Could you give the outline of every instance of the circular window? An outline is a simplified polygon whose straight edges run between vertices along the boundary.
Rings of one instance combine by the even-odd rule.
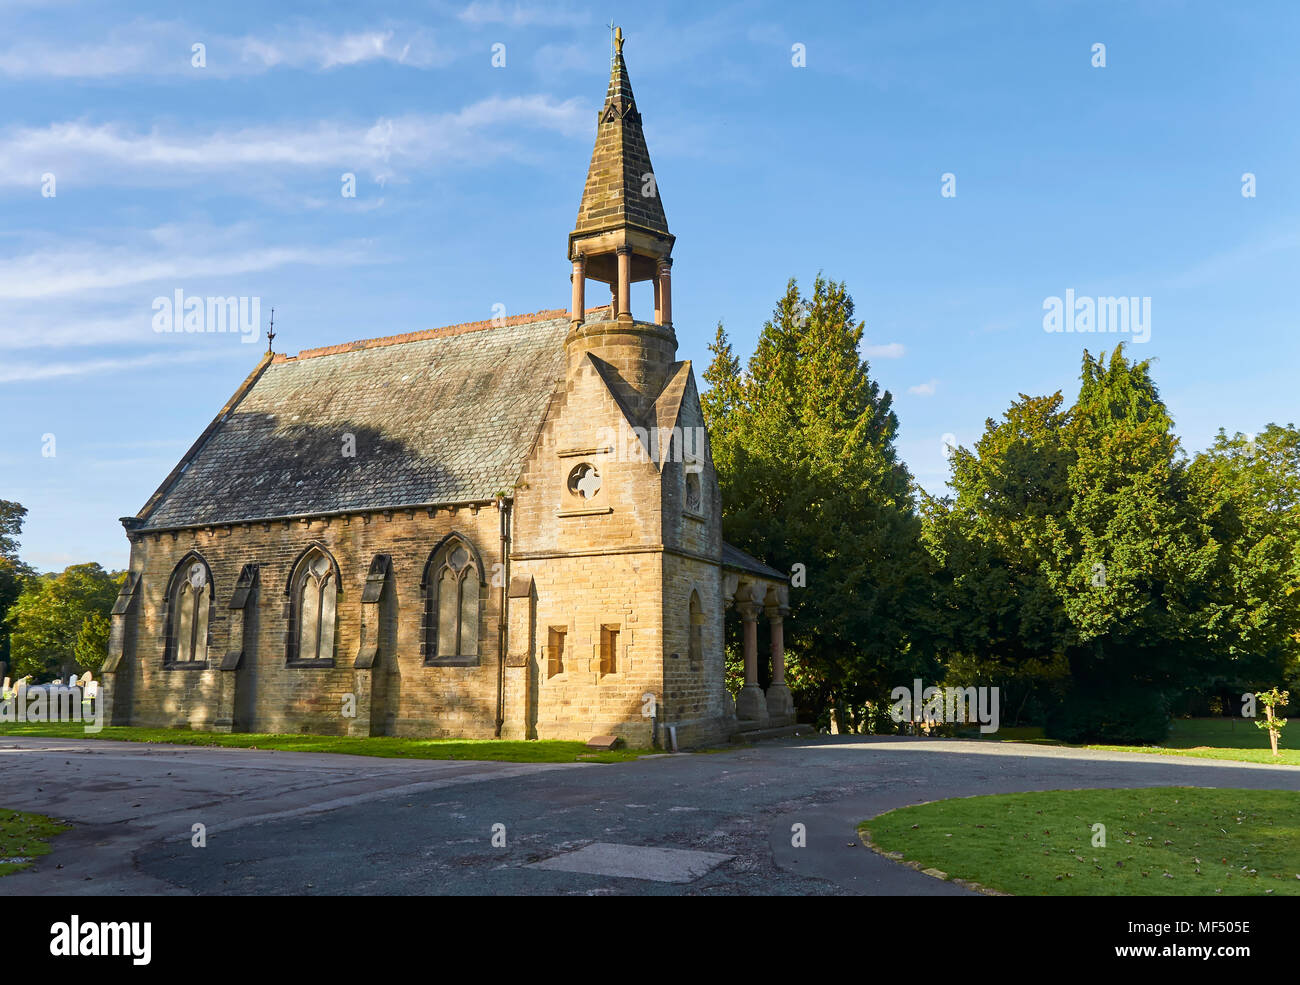
[[[570,473],[567,485],[569,492],[585,500],[591,499],[599,492],[602,483],[599,473],[595,467],[587,462],[575,467]]]

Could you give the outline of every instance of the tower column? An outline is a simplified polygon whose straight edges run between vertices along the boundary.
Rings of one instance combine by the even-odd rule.
[[[772,667],[772,681],[766,693],[766,703],[769,719],[775,724],[794,724],[794,709],[792,696],[784,679],[784,644],[783,619],[790,611],[788,607],[780,604],[767,606],[765,611],[770,621],[770,652]]]
[[[583,322],[585,317],[585,255],[579,254],[573,259],[571,324],[579,324]]]
[[[672,322],[671,295],[671,271],[672,261],[671,257],[660,258],[657,265],[658,275],[656,282],[656,291],[657,303],[656,322],[664,326],[671,326]]]
[[[748,600],[751,588],[743,585],[736,606],[742,618],[743,636],[743,649],[745,682],[736,700],[737,716],[740,720],[766,722],[768,716],[765,697],[758,681],[757,636],[757,618],[759,607],[752,601]]]
[[[617,248],[618,286],[618,307],[617,318],[621,321],[631,321],[630,300],[631,266],[632,251],[630,246],[624,245]]]

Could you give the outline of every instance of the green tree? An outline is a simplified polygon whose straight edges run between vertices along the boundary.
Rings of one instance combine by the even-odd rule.
[[[95,659],[96,634],[102,632],[102,624],[91,619],[96,615],[106,622],[117,594],[125,578],[125,573],[109,574],[97,562],[71,566],[58,574],[49,574],[27,580],[8,617],[12,630],[13,677],[31,675],[39,681],[73,672],[81,657]],[[83,640],[83,626],[91,620],[93,627]],[[85,664],[82,669],[97,669],[98,663],[93,667]]]
[[[6,619],[7,614],[20,595],[25,581],[36,573],[18,558],[18,540],[27,510],[16,502],[0,500],[0,661],[8,666],[10,659],[10,627]]]
[[[1271,424],[1255,437],[1227,436],[1221,429],[1212,447],[1195,458],[1188,472],[1197,508],[1216,542],[1222,546],[1213,597],[1201,613],[1203,631],[1216,657],[1214,677],[1224,696],[1258,688],[1276,680],[1294,678],[1300,668],[1300,430]]]
[[[1151,741],[1164,737],[1171,697],[1204,681],[1214,658],[1203,626],[1214,601],[1222,548],[1198,510],[1186,462],[1146,362],[1129,362],[1118,348],[1109,357],[1084,353],[1079,398],[1065,411],[1060,396],[1019,399],[1000,422],[989,421],[973,453],[959,448],[952,460],[954,497],[926,502],[926,544],[943,567],[940,585],[950,674],[1007,687],[1018,706],[1033,696],[1052,733],[1064,738]]]
[[[19,503],[0,499],[0,557],[14,561],[18,560],[18,537],[21,533],[24,518],[28,511]]]
[[[950,458],[952,497],[924,497],[925,542],[941,567],[936,580],[949,683],[961,686],[999,686],[1007,709],[1004,720],[1014,725],[1028,706],[1038,713],[1069,681],[1068,651],[1076,635],[1050,577],[1053,548],[1060,534],[1059,521],[1070,503],[1069,474],[1075,459],[1066,433],[1069,419],[1059,392],[1049,397],[1020,396],[999,421],[989,419],[974,449],[954,448]]]
[[[763,329],[744,375],[721,325],[714,341],[703,404],[724,499],[723,537],[784,571],[807,570],[807,588],[791,588],[792,623],[788,643],[791,687],[801,707],[819,712],[833,704],[842,726],[851,726],[868,704],[886,700],[890,688],[934,673],[930,584],[931,562],[921,543],[910,476],[893,449],[898,426],[889,392],[882,392],[858,353],[864,329],[845,286],[819,277],[806,297],[792,279]]]

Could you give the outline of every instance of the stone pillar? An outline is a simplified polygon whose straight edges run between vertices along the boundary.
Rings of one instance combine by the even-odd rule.
[[[672,258],[661,258],[658,263],[658,276],[657,280],[659,312],[657,316],[658,323],[664,326],[671,326],[672,322],[671,295],[671,274]]]
[[[536,626],[537,596],[534,579],[529,576],[512,576],[508,591],[508,617],[507,648],[505,664],[503,721],[501,739],[520,740],[536,738],[537,666],[534,658],[538,644]]]
[[[758,607],[753,601],[738,601],[736,607],[742,617],[743,625],[743,643],[745,682],[737,699],[737,718],[743,721],[766,723],[768,717],[764,694],[758,682],[757,639],[757,621]]]
[[[657,276],[653,279],[654,297],[654,320],[656,324],[662,325],[662,301],[661,284],[660,280]]]
[[[585,257],[582,253],[573,259],[572,288],[571,324],[581,324],[585,319]]]
[[[138,573],[130,572],[112,608],[107,658],[101,669],[101,685],[97,699],[103,706],[102,719],[104,725],[130,725],[134,694],[133,677],[136,671],[136,629],[139,589],[141,577]]]
[[[632,252],[630,246],[620,246],[617,251],[618,283],[618,301],[617,318],[621,321],[632,321],[630,306],[631,264]]]
[[[768,713],[774,724],[794,724],[794,708],[791,694],[784,680],[784,654],[783,619],[789,612],[788,606],[767,606],[765,610],[770,622],[772,681],[766,695],[766,702]]]

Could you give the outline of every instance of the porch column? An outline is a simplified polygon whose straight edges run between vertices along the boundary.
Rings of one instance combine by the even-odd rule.
[[[784,653],[783,620],[790,610],[786,605],[767,606],[765,611],[770,621],[770,648],[772,667],[772,681],[766,695],[767,712],[774,723],[785,719],[787,724],[794,724],[794,710],[792,696],[784,680]]]
[[[617,250],[618,303],[617,318],[621,321],[632,321],[632,316],[630,309],[631,260],[632,252],[630,246],[620,246]]]
[[[656,280],[658,305],[657,322],[664,326],[671,326],[672,322],[671,295],[671,274],[672,258],[661,258],[658,262],[658,276]]]
[[[758,605],[751,601],[738,601],[736,607],[742,617],[743,625],[743,646],[745,682],[737,699],[737,718],[744,721],[766,722],[768,716],[764,694],[758,683],[757,640],[757,625]]]
[[[656,324],[663,325],[662,319],[661,284],[657,276],[653,279],[654,299],[654,320]]]
[[[585,301],[585,255],[579,254],[573,259],[571,324],[580,324],[584,321]]]

